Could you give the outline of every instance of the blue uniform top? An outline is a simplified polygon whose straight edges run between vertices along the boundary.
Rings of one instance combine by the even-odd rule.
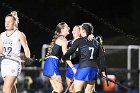
[[[55,56],[59,58],[60,60],[63,54],[62,50],[62,46],[58,45],[59,44],[54,44],[54,45],[50,54],[51,56]]]
[[[78,68],[93,67],[97,67],[97,69],[99,64],[102,71],[105,71],[106,64],[105,63],[105,57],[104,52],[102,48],[96,39],[91,40],[93,41],[88,41],[86,37],[81,37],[83,38],[80,38],[74,41],[73,45],[71,47],[65,54],[62,59],[65,60],[68,58],[69,58],[70,55],[74,53],[72,52],[75,52],[78,47],[79,61],[79,66]],[[98,63],[97,60],[98,56],[100,59],[100,60]]]
[[[79,60],[78,47],[77,49],[71,56],[71,62],[74,64],[79,64]],[[69,40],[68,45],[69,49],[72,45],[72,40]]]

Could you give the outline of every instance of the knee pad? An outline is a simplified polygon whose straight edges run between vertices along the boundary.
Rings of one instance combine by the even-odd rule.
[[[75,93],[82,93],[82,91],[78,91]]]

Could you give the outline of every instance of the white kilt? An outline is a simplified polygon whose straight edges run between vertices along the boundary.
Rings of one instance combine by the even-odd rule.
[[[18,76],[21,72],[21,67],[22,69],[21,64],[22,63],[14,61],[7,59],[3,59],[1,62],[1,71],[2,77],[11,76]]]

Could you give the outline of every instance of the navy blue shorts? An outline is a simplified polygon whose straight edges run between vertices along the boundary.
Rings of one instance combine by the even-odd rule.
[[[75,75],[75,79],[77,80],[86,81],[92,81],[97,80],[98,73],[98,69],[97,68],[87,67],[85,68],[77,69],[77,71]]]
[[[60,62],[58,58],[54,56],[49,56],[46,60],[44,64],[43,75],[46,76],[60,75],[60,69],[59,71],[60,63]]]
[[[68,65],[67,66],[66,73],[66,77],[70,79],[71,81],[73,79],[74,75],[74,74],[71,67]],[[78,65],[80,64],[74,64],[74,67],[77,68],[78,68]]]

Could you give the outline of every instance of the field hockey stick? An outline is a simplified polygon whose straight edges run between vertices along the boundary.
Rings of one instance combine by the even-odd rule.
[[[103,76],[102,77],[103,79],[107,79],[106,80],[111,82],[127,90],[131,89],[129,88],[126,86],[125,86],[118,82],[112,80],[107,77]]]
[[[31,65],[34,61],[35,60],[31,58],[27,58],[24,60],[22,60],[18,58],[14,57],[6,56],[2,54],[0,57],[1,57],[3,61],[3,59],[8,59],[16,62],[23,63],[26,65]]]
[[[25,60],[23,60],[13,57],[2,55],[0,57],[3,59],[9,59],[13,61],[20,62],[25,62]]]
[[[42,62],[47,60],[45,59],[47,58],[41,58],[39,59],[34,59],[34,61]]]
[[[67,87],[64,93],[67,93],[69,90],[74,81],[74,79],[72,79],[69,86]]]

